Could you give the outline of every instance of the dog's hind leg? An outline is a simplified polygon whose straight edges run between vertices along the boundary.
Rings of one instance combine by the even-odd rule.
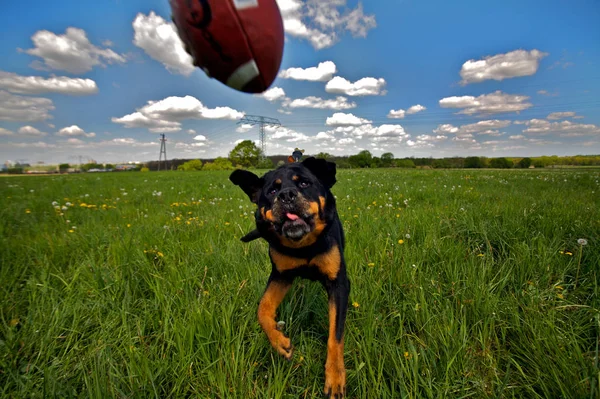
[[[350,289],[350,283],[345,274],[345,269],[342,269],[344,272],[340,273],[336,279],[326,284],[329,298],[329,335],[327,345],[327,358],[325,368],[325,385],[324,392],[327,397],[336,398],[344,398],[346,389],[346,372],[344,362],[344,328],[348,304],[348,300]]]

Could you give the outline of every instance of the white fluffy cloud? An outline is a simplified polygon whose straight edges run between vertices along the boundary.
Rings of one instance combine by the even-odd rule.
[[[385,79],[381,78],[377,79],[372,77],[363,78],[353,83],[346,79],[338,76],[336,76],[326,84],[326,91],[330,93],[341,94],[352,96],[383,95],[387,93],[385,90],[386,83]]]
[[[73,126],[66,127],[59,130],[56,134],[57,136],[68,137],[76,137],[80,136],[89,138],[97,136],[96,135],[96,134],[92,132],[93,133],[86,133],[83,129],[76,125],[71,125]]]
[[[0,136],[11,136],[15,133],[7,129],[0,127]]]
[[[20,127],[18,131],[19,135],[28,136],[39,136],[37,137],[45,136],[48,134],[46,133],[41,131],[31,126],[27,125],[27,126]]]
[[[337,71],[336,65],[331,61],[326,61],[318,64],[318,67],[310,67],[305,69],[301,68],[291,68],[284,70],[279,73],[279,78],[308,81],[329,81]]]
[[[430,148],[435,147],[435,144],[447,140],[448,137],[443,135],[438,135],[434,136],[430,135],[419,135],[413,140],[407,140],[406,144],[410,147],[415,149],[422,148]]]
[[[152,11],[149,15],[139,13],[133,22],[134,36],[133,44],[142,49],[152,58],[162,63],[170,72],[188,76],[195,70],[192,58],[184,49],[183,45],[177,33],[174,24],[166,21]]]
[[[369,120],[362,118],[356,116],[352,114],[342,113],[334,113],[331,117],[326,118],[326,126],[358,126],[366,124],[371,123]]]
[[[504,134],[498,130],[506,127],[511,124],[511,120],[484,120],[476,123],[463,125],[457,127],[450,124],[442,124],[432,131],[439,135],[455,134],[458,140],[469,140],[473,138],[473,133],[480,135],[496,136],[500,136]]]
[[[52,100],[45,98],[33,97],[14,95],[6,91],[0,90],[0,120],[12,121],[33,122],[43,121],[52,118],[49,112],[55,109]]]
[[[419,104],[416,105],[412,106],[407,110],[402,109],[394,110],[390,110],[387,116],[388,118],[393,119],[403,119],[407,115],[415,114],[423,111],[427,108]]]
[[[283,18],[285,31],[288,35],[310,41],[315,49],[321,49],[330,47],[339,41],[341,33],[348,32],[354,37],[366,37],[369,30],[377,26],[374,15],[365,15],[361,2],[353,9],[348,9],[346,0],[335,0],[331,1],[309,0],[305,2],[298,0],[277,0]]]
[[[253,125],[249,124],[241,124],[236,128],[236,132],[241,133],[245,133],[252,129],[253,127]]]
[[[357,140],[368,139],[372,144],[375,143],[383,148],[389,145],[399,144],[410,137],[401,125],[395,124],[384,124],[376,127],[369,123],[358,125],[344,125],[338,126],[331,130],[318,133],[315,137],[317,140],[326,141],[332,143],[336,142],[341,145],[355,143]],[[338,137],[341,134],[341,138]]]
[[[461,79],[461,84],[477,83],[491,79],[499,81],[510,78],[534,75],[538,69],[540,60],[549,54],[534,49],[530,51],[522,50],[517,50],[502,54],[485,57],[479,60],[469,60],[463,64],[460,73]]]
[[[126,128],[147,128],[150,132],[157,133],[177,132],[181,130],[181,123],[171,121],[156,119],[152,119],[140,112],[134,112],[134,113],[126,115],[120,118],[112,117],[112,122],[121,124]]]
[[[405,118],[406,114],[406,112],[404,109],[392,110],[394,109],[390,110],[387,116],[388,118],[393,119],[401,119]]]
[[[265,128],[269,135],[269,140],[281,141],[289,143],[304,143],[309,142],[311,138],[304,134],[291,129],[284,127],[280,127],[270,126]]]
[[[553,112],[547,116],[547,119],[551,120],[555,120],[569,118],[576,118],[576,113],[574,112]]]
[[[511,112],[519,112],[532,107],[531,103],[527,102],[528,96],[506,94],[500,91],[497,91],[492,93],[481,95],[477,97],[471,96],[456,96],[444,98],[439,101],[439,105],[443,108],[464,108],[457,113],[471,115],[478,114],[482,115]]]
[[[180,97],[172,96],[159,101],[149,101],[148,104],[141,108],[139,111],[151,118],[156,119],[161,119],[173,121],[178,121],[186,119],[221,119],[236,120],[242,118],[244,114],[229,107],[217,107],[213,109],[205,107],[197,98],[190,96]]]
[[[438,127],[432,131],[435,133],[443,135],[444,134],[455,134],[459,132],[459,129],[451,124],[441,124],[443,125],[438,125]]]
[[[295,99],[286,99],[283,104],[284,107],[293,108],[300,108],[323,109],[339,110],[350,109],[354,108],[358,105],[354,102],[348,102],[347,97],[339,96],[334,99],[323,99],[319,97],[309,96],[310,97]]]
[[[281,88],[277,87],[273,87],[264,92],[265,93],[257,94],[256,96],[263,98],[270,102],[276,101],[285,98],[285,91]]]
[[[419,104],[418,104],[410,107],[409,108],[406,112],[408,114],[415,114],[423,111],[427,108]]]
[[[45,78],[38,76],[22,76],[15,73],[0,71],[0,89],[5,89],[13,93],[26,94],[55,93],[73,95],[88,95],[98,93],[98,88],[95,81],[88,79],[61,77],[53,76],[49,78]]]
[[[191,96],[180,97],[172,96],[159,101],[150,101],[144,106],[138,109],[134,113],[126,115],[120,118],[113,117],[112,122],[122,124],[127,128],[148,128],[151,132],[160,133],[181,131],[181,121],[188,119],[214,119],[237,120],[243,117],[244,113],[235,110],[229,107],[224,107],[208,108],[196,98]]]
[[[562,137],[576,137],[600,135],[600,127],[593,124],[579,124],[568,121],[554,122],[550,122],[546,120],[538,119],[532,119],[523,123],[528,127],[522,131],[525,133],[546,134],[557,133]]]
[[[88,39],[84,30],[77,28],[69,27],[64,34],[58,35],[52,32],[45,30],[38,31],[31,38],[35,47],[24,51],[28,54],[42,58],[46,67],[51,69],[67,71],[73,73],[84,73],[89,71],[95,66],[103,66],[107,63],[124,63],[126,60],[124,56],[117,53],[111,49],[98,47],[92,44]]]

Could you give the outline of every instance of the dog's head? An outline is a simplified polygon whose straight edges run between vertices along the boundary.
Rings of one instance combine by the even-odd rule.
[[[330,221],[335,213],[332,209],[335,205],[330,189],[335,183],[336,167],[334,163],[310,157],[301,163],[287,164],[267,173],[260,178],[251,172],[243,170],[236,170],[231,174],[230,179],[233,183],[239,186],[258,207],[256,215],[257,228],[266,240],[275,239],[285,246],[293,248],[299,248],[313,244]]]

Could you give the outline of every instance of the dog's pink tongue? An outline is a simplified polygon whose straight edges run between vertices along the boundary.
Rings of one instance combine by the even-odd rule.
[[[287,213],[286,215],[288,219],[292,220],[293,221],[297,220],[298,218],[299,220],[299,216],[291,213]]]

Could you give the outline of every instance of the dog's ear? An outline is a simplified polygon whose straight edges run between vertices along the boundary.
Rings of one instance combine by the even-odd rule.
[[[248,196],[253,203],[258,203],[259,196],[261,191],[264,184],[264,180],[253,173],[245,170],[235,170],[230,176],[229,178],[231,182],[240,187]]]
[[[313,175],[318,178],[321,183],[327,188],[330,189],[336,182],[336,164],[332,162],[327,161],[323,159],[319,159],[312,157],[310,157],[305,160],[302,163],[303,166],[310,170]]]

